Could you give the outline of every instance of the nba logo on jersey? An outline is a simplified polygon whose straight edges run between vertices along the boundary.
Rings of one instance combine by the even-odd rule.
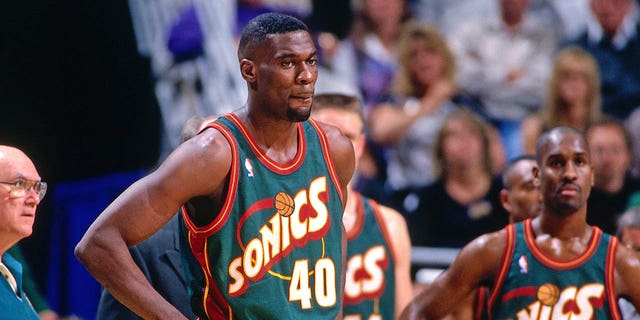
[[[520,257],[518,261],[518,264],[520,268],[520,273],[523,274],[527,274],[528,272],[528,265],[526,257],[524,255]]]
[[[254,177],[254,174],[252,165],[249,159],[247,158],[245,158],[245,160],[244,164],[247,172],[247,176],[250,177]]]

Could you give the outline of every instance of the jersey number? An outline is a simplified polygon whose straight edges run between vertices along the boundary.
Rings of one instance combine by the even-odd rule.
[[[315,274],[314,289],[315,298],[318,305],[322,307],[329,307],[335,305],[337,299],[336,286],[336,274],[334,262],[328,258],[321,258],[315,264],[313,274]],[[302,309],[308,309],[312,308],[311,300],[312,296],[309,280],[311,274],[309,272],[309,264],[308,260],[296,260],[294,266],[289,288],[289,302],[299,301]]]

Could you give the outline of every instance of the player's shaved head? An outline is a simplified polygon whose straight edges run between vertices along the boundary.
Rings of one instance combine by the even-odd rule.
[[[258,47],[267,39],[269,35],[280,34],[297,31],[304,31],[308,32],[308,28],[303,22],[296,18],[291,16],[279,13],[267,13],[258,16],[250,20],[242,32],[238,49],[238,59],[251,58],[254,49]]]

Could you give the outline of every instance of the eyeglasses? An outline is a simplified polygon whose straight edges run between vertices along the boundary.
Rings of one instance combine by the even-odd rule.
[[[29,180],[20,178],[13,182],[4,182],[0,181],[0,185],[1,184],[11,185],[10,195],[13,197],[22,197],[26,195],[29,190],[33,189],[37,193],[39,200],[42,200],[46,193],[47,189],[47,183],[41,181]]]

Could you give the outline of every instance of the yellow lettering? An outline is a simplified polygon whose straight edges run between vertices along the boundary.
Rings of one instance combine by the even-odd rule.
[[[247,245],[243,254],[243,270],[246,276],[251,279],[259,275],[263,265],[263,257],[262,246],[261,241],[254,237]]]
[[[245,279],[243,275],[240,271],[241,265],[241,259],[242,258],[238,257],[233,259],[229,265],[229,269],[228,271],[229,275],[233,281],[229,284],[228,291],[231,296],[238,292],[243,288],[245,283]]]
[[[264,260],[263,265],[267,265],[271,260],[271,258],[279,254],[281,249],[280,246],[280,219],[279,214],[274,216],[270,219],[271,229],[265,224],[259,231],[261,235],[262,239],[262,244],[264,255]]]
[[[536,301],[528,306],[527,310],[531,311],[529,312],[525,309],[523,309],[516,314],[518,320],[538,320],[538,316],[540,312],[540,309],[541,305],[539,301]]]
[[[361,254],[357,254],[348,259],[345,281],[345,296],[350,299],[354,299],[360,296],[362,291],[361,283],[357,282],[355,278],[356,273],[362,268],[363,260]]]
[[[290,217],[291,230],[291,234],[294,239],[299,240],[304,238],[307,233],[308,229],[308,224],[307,219],[301,222],[300,216],[300,212],[301,208],[307,204],[307,194],[306,190],[302,190],[296,194],[294,199],[295,207],[294,211]]]
[[[576,303],[580,312],[571,316],[571,320],[592,319],[594,314],[594,309],[592,305],[589,300],[593,298],[602,299],[604,294],[605,289],[603,284],[598,283],[594,283],[592,284],[588,284],[580,288],[580,289],[576,295]]]
[[[326,177],[323,176],[312,181],[309,188],[309,201],[312,207],[316,213],[316,217],[309,219],[309,227],[308,232],[312,233],[320,231],[324,227],[325,227],[329,218],[328,210],[324,202],[319,198],[320,194],[321,194],[327,191]]]

